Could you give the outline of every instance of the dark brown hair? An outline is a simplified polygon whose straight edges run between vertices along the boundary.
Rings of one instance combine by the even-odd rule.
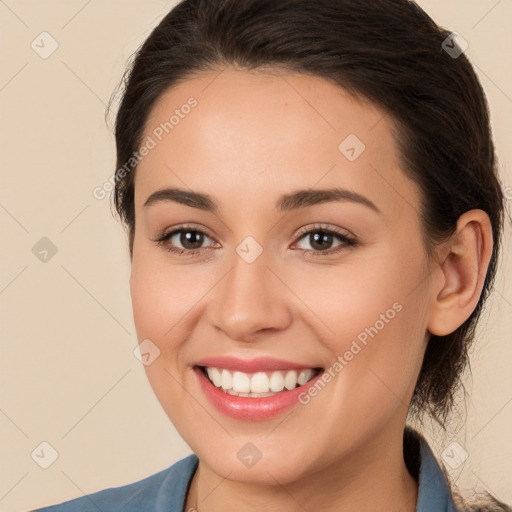
[[[459,216],[472,209],[483,209],[490,217],[494,244],[482,294],[476,308],[466,322],[448,336],[431,335],[412,401],[411,411],[419,416],[426,412],[443,425],[451,408],[468,360],[468,349],[474,337],[475,326],[495,278],[504,213],[504,200],[497,173],[486,97],[471,64],[463,53],[456,58],[445,49],[450,32],[441,28],[411,0],[184,0],[167,14],[139,49],[123,80],[123,94],[116,120],[117,167],[114,201],[118,213],[128,229],[131,256],[135,229],[134,186],[136,166],[129,172],[120,172],[141,144],[146,121],[155,103],[167,90],[196,73],[207,70],[220,70],[228,66],[251,70],[263,67],[281,69],[323,77],[357,96],[365,97],[387,112],[397,127],[396,139],[405,172],[418,186],[422,197],[421,212],[427,254],[432,255],[436,244],[453,234]]]

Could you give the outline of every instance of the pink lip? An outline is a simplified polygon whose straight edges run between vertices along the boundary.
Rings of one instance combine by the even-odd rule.
[[[247,420],[251,421],[266,420],[277,416],[293,406],[299,406],[299,395],[306,392],[312,386],[322,374],[322,371],[305,384],[290,391],[284,391],[268,397],[256,398],[242,397],[230,395],[213,385],[204,374],[202,369],[197,367],[194,369],[199,381],[200,386],[205,395],[217,410],[226,415],[239,420]]]
[[[211,357],[202,359],[195,364],[198,366],[204,366],[220,368],[235,371],[241,371],[247,373],[255,373],[261,371],[272,371],[293,369],[298,370],[312,368],[314,368],[314,366],[300,364],[288,361],[270,358],[257,358],[249,360],[240,359],[230,356],[221,356],[219,357]]]

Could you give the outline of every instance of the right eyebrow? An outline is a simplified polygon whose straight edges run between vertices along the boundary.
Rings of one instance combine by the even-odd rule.
[[[157,203],[170,201],[207,211],[214,213],[218,213],[218,207],[211,197],[205,194],[172,187],[155,191],[149,196],[144,203],[143,208],[147,208]]]

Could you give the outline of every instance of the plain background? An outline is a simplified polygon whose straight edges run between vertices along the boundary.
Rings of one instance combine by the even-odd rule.
[[[62,501],[111,486],[129,483],[157,472],[190,453],[153,396],[141,364],[132,353],[137,343],[129,293],[129,260],[125,235],[119,222],[112,216],[109,199],[96,200],[91,192],[111,177],[115,166],[113,135],[104,120],[105,105],[121,77],[129,57],[175,3],[158,0],[88,0],[46,1],[0,0],[1,67],[0,76],[1,141],[0,240],[0,324],[1,328],[0,409],[0,511],[20,511]],[[428,427],[426,431],[440,459],[447,448],[468,454],[467,461],[449,472],[466,495],[469,489],[487,490],[512,504],[512,375],[510,371],[512,314],[510,223],[507,221],[503,255],[496,290],[483,318],[472,358],[472,378],[465,381],[469,393],[466,424],[455,424],[448,434],[441,436]],[[511,42],[512,1],[508,0],[419,0],[419,4],[440,24],[458,32],[469,42],[468,53],[488,94],[503,183],[510,203],[512,199],[511,156],[512,83]],[[49,469],[43,469],[31,456],[35,449],[40,462],[51,453],[39,444],[47,441],[59,455]],[[51,39],[39,35],[46,30],[58,44],[58,49],[45,60],[30,46],[35,39],[40,52],[51,49]],[[49,250],[46,262],[40,260],[40,251]],[[57,252],[53,254],[43,236],[50,240]]]

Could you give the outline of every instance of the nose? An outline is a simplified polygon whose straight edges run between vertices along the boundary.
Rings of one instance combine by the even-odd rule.
[[[276,271],[270,268],[266,257],[262,254],[254,261],[249,263],[235,253],[232,268],[216,287],[216,293],[212,295],[208,310],[208,318],[211,325],[220,330],[229,338],[236,341],[251,342],[257,341],[264,332],[273,333],[286,329],[291,322],[291,313],[289,301],[289,291],[280,279],[276,275]]]

